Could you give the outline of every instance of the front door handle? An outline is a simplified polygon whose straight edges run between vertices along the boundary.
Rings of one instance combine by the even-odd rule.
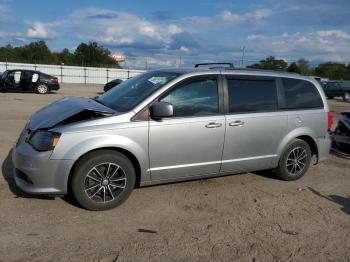
[[[223,126],[221,125],[223,124],[219,123],[212,122],[204,126],[207,128],[217,128]]]
[[[244,124],[244,122],[239,120],[237,121],[236,121],[229,123],[229,126],[237,127],[245,125]]]

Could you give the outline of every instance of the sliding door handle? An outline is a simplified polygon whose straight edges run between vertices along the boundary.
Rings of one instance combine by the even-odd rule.
[[[229,126],[238,127],[245,125],[244,124],[244,122],[239,120],[237,121],[236,121],[229,123]]]

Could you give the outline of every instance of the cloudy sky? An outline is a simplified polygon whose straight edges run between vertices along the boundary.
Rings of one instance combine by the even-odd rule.
[[[56,1],[38,0],[34,1],[20,0],[0,0],[0,44],[22,45],[31,41],[41,39],[45,40],[51,49],[58,51],[66,47],[73,51],[80,42],[95,41],[117,53],[123,53],[133,67],[144,67],[147,59],[149,65],[166,67],[176,65],[181,55],[182,63],[189,65],[196,62],[215,61],[233,61],[237,66],[241,55],[241,47],[246,46],[245,64],[249,64],[271,55],[291,61],[303,57],[315,63],[329,60],[350,63],[350,0],[264,0],[260,1],[190,0],[163,1],[159,0],[138,1],[102,0],[64,0]]]

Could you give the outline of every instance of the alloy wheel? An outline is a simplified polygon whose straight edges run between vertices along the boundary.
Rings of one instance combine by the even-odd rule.
[[[47,86],[43,85],[39,85],[37,89],[38,91],[38,93],[43,94],[47,93],[48,89]]]
[[[122,193],[125,188],[127,180],[126,175],[123,169],[117,164],[108,162],[96,165],[89,171],[85,178],[84,186],[84,190],[88,197],[95,202],[104,203],[112,201],[118,197]]]
[[[307,162],[307,152],[304,148],[300,147],[294,147],[288,155],[286,162],[286,166],[288,171],[291,175],[295,175],[295,176],[299,174],[303,171],[306,166]]]

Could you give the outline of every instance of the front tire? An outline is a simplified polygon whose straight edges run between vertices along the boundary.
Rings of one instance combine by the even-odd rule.
[[[278,166],[276,170],[276,175],[281,179],[288,181],[296,180],[302,177],[307,171],[309,167],[311,160],[311,155],[312,157],[310,146],[304,141],[299,139],[295,139],[290,143],[288,144],[281,157]]]
[[[74,170],[71,182],[71,187],[73,195],[79,204],[86,209],[95,211],[111,209],[121,205],[130,195],[135,185],[136,177],[135,169],[130,161],[124,154],[110,150],[103,150],[90,153],[79,160]]]
[[[47,94],[49,91],[49,89],[47,85],[43,84],[38,84],[40,85],[36,86],[35,91],[36,93],[41,94]]]

